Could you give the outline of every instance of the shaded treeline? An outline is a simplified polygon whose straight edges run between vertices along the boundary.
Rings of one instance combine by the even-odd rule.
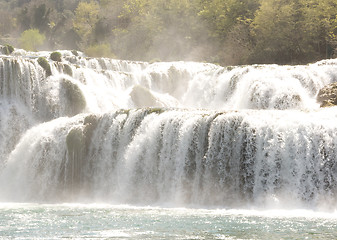
[[[83,51],[92,56],[116,57],[123,59],[153,61],[188,60],[213,62],[225,65],[260,63],[304,63],[332,57],[337,44],[337,0],[95,0],[88,1],[72,0],[0,0],[0,43],[9,43],[17,47],[22,47],[22,33],[30,29],[38,29],[45,37],[45,43],[38,49],[74,49]]]

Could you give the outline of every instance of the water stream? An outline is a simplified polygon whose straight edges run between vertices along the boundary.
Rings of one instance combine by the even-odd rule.
[[[4,203],[27,203],[32,204],[22,210],[22,215],[30,211],[34,215],[47,211],[55,212],[60,203],[104,203],[113,205],[144,206],[177,208],[182,207],[202,209],[286,209],[303,209],[316,212],[334,212],[337,206],[337,121],[337,107],[320,109],[315,97],[322,87],[337,80],[337,60],[326,60],[303,66],[256,65],[250,66],[223,67],[206,63],[184,62],[152,63],[107,59],[86,58],[81,52],[62,51],[62,62],[54,62],[49,59],[49,52],[34,53],[16,49],[12,56],[0,55],[0,201]],[[215,240],[219,236],[236,239],[247,239],[247,235],[217,235],[216,231],[201,236]],[[38,62],[38,57],[46,57],[51,67],[50,77]],[[15,214],[16,207],[3,207],[0,212]],[[128,232],[119,238],[136,237]],[[163,240],[166,233],[160,237],[149,234],[154,238]],[[164,218],[168,210],[162,209]],[[196,217],[187,213],[188,219]],[[219,216],[214,213],[215,223]],[[40,208],[36,203],[43,203]]]

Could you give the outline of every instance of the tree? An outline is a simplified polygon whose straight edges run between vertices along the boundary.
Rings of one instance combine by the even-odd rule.
[[[202,60],[200,56],[206,43],[210,45],[207,39],[206,29],[204,27],[197,14],[199,10],[195,0],[126,0],[119,18],[123,20],[119,28],[113,29],[113,52],[122,57],[143,60],[151,60],[155,58],[168,61],[171,60]]]
[[[21,29],[22,30],[26,30],[30,28],[30,25],[31,21],[29,15],[29,11],[27,7],[23,7],[17,15],[17,20],[19,25]]]
[[[256,16],[253,23],[256,42],[256,47],[253,55],[257,62],[261,62],[268,63],[272,62],[277,63],[302,63],[330,57],[333,49],[336,45],[336,14],[337,0],[296,0],[292,1],[272,0],[261,0],[261,7],[257,12]]]
[[[332,57],[333,49],[337,47],[337,18],[337,10],[336,12],[337,4],[337,0],[309,0],[306,2],[306,6],[304,10],[304,14],[305,18],[304,27],[308,33],[308,38],[312,47],[316,53],[316,59],[327,58]]]
[[[77,7],[75,11],[75,17],[73,25],[75,30],[82,40],[82,42],[84,46],[88,45],[92,42],[93,36],[92,36],[95,26],[99,19],[99,8],[100,10],[98,3],[97,3],[93,1],[88,2],[90,3],[84,2],[80,2]]]
[[[254,17],[255,12],[259,6],[259,0],[243,0],[239,1],[235,0],[229,0],[225,1],[221,0],[210,0],[206,1],[202,1],[199,14],[203,19],[207,22],[211,29],[211,34],[213,37],[217,37],[225,39],[227,35],[233,28],[237,24],[239,24],[242,20],[251,19]]]
[[[146,15],[145,24],[150,27],[152,35],[150,51],[148,53],[148,59],[157,58],[165,60],[174,60],[178,59],[183,60],[200,60],[200,55],[203,51],[207,37],[205,34],[206,30],[205,26],[199,19],[197,14],[199,10],[195,0],[173,0],[169,1],[163,0],[151,0],[149,3],[151,7]]]
[[[37,51],[38,47],[39,47],[42,45],[43,45],[45,39],[45,35],[40,33],[38,29],[30,29],[25,31],[20,35],[19,42],[22,48],[28,51]]]
[[[50,20],[49,19],[51,11],[51,9],[46,7],[46,6],[45,2],[34,9],[34,15],[33,20],[34,18],[33,24],[34,22],[34,27],[38,29],[42,32],[47,32],[49,29]]]
[[[13,17],[11,13],[7,10],[0,9],[0,36],[2,35],[6,35],[11,33],[11,31],[15,29],[15,22]]]
[[[254,55],[256,61],[266,63],[270,62],[281,63],[292,63],[305,60],[305,59],[310,51],[306,42],[306,33],[307,33],[303,27],[305,22],[303,11],[304,7],[302,2],[299,0],[261,0],[261,8],[257,11],[256,16],[253,22],[255,35],[257,43]]]
[[[109,44],[95,44],[97,45],[92,45],[85,49],[85,54],[89,56],[90,57],[114,57],[114,56],[111,51]]]
[[[186,60],[214,62],[226,65],[257,63],[306,63],[333,56],[333,50],[337,48],[337,0],[56,0],[0,0],[0,31],[1,41],[15,43],[18,32],[33,28],[38,30],[45,35],[48,40],[46,44],[53,49],[59,49],[64,48],[81,50],[100,57],[109,48],[118,58],[150,61],[154,59],[169,60]],[[22,45],[28,40],[19,40]]]
[[[213,61],[221,63],[226,65],[241,64],[246,62],[251,51],[253,41],[253,37],[251,34],[251,23],[260,4],[260,0],[225,0],[227,1],[219,0],[208,0],[204,1],[200,1],[199,13],[198,14],[203,21],[207,24],[208,28],[206,32],[210,37],[210,41],[214,47],[213,53],[214,57]]]

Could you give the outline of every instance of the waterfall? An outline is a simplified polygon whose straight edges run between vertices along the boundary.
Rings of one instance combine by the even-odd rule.
[[[315,99],[318,92],[322,87],[337,80],[337,60],[326,60],[304,66],[261,65],[226,67],[205,63],[185,62],[149,63],[120,60],[87,58],[81,53],[75,55],[70,51],[62,51],[62,62],[54,62],[48,58],[49,52],[32,53],[17,49],[11,56],[0,56],[0,201],[39,202],[86,201],[99,201],[122,204],[153,204],[234,207],[265,206],[287,208],[303,207],[336,209],[337,199],[337,150],[336,123],[337,111],[335,107],[320,109]],[[50,65],[51,75],[38,63],[38,57],[44,57]]]

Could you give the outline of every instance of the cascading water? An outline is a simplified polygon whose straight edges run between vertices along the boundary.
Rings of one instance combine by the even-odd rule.
[[[315,99],[318,92],[322,87],[337,80],[337,60],[327,60],[305,66],[260,65],[231,67],[226,68],[210,64],[189,62],[154,63],[134,62],[119,60],[86,58],[80,53],[75,55],[69,51],[62,51],[62,62],[54,62],[48,59],[49,52],[32,53],[16,50],[13,56],[0,56],[0,200],[25,202],[100,201],[115,203],[213,206],[232,207],[264,206],[277,207],[302,207],[335,209],[337,205],[337,150],[336,123],[337,111],[335,107],[321,109]],[[38,62],[38,56],[47,58],[51,68],[50,77]]]

